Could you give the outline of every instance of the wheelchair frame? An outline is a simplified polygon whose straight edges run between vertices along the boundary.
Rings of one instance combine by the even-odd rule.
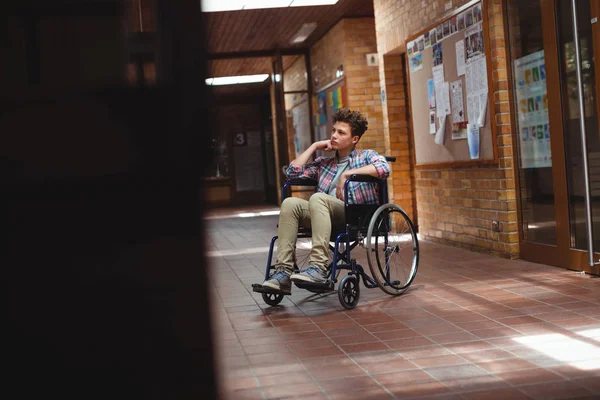
[[[344,183],[345,231],[339,232],[335,237],[335,245],[328,244],[333,254],[333,259],[330,265],[330,278],[326,283],[294,282],[296,286],[314,293],[324,293],[334,291],[338,272],[342,270],[351,271],[341,281],[337,291],[340,302],[344,308],[349,309],[356,307],[360,296],[360,277],[367,289],[379,287],[387,293],[394,294],[400,294],[405,291],[416,275],[418,267],[418,241],[415,228],[407,215],[399,206],[389,203],[387,185],[387,180],[377,178],[367,175],[358,175],[354,174]],[[362,265],[357,263],[351,256],[352,250],[359,246],[365,237],[365,220],[370,216],[368,236],[372,231],[375,216],[385,207],[394,207],[401,212],[410,227],[414,254],[411,276],[405,287],[396,293],[391,293],[384,286],[395,286],[390,283],[389,265],[387,271],[387,277],[383,277],[386,282],[379,281],[366,273]],[[378,184],[379,198],[378,204],[348,204],[348,190],[350,182],[360,182]],[[262,287],[262,284],[252,284],[253,291],[261,293],[265,303],[274,306],[279,304],[284,296],[289,294]],[[313,179],[299,178],[286,181],[282,189],[282,200],[288,197],[288,191],[291,186],[317,186],[318,181]],[[268,280],[270,276],[270,271],[276,267],[272,265],[274,245],[279,236],[275,236],[271,239],[264,280]],[[350,221],[362,208],[367,211],[361,225],[361,215],[354,221]],[[313,236],[299,228],[298,238],[309,238]],[[396,157],[386,157],[387,161],[394,162]],[[374,276],[373,266],[369,257],[369,266]],[[386,246],[388,240],[386,231],[384,235]],[[345,245],[343,251],[339,250],[341,243]],[[387,265],[388,259],[387,252],[385,258]],[[353,208],[353,213],[347,212]],[[376,232],[378,237],[381,232]],[[295,271],[298,265],[294,265]]]

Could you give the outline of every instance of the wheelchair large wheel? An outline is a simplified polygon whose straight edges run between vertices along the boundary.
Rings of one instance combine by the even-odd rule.
[[[378,208],[374,214],[369,225],[366,242],[367,258],[370,269],[381,290],[391,295],[398,295],[403,293],[413,281],[417,273],[419,258],[419,251],[418,240],[414,226],[409,218],[402,208],[394,204],[385,204]]]

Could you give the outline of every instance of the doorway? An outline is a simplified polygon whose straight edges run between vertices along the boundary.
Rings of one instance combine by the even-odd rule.
[[[590,238],[594,253],[593,263],[600,261],[600,135],[598,123],[598,82],[596,77],[599,66],[594,60],[600,55],[600,25],[596,22],[600,14],[600,0],[582,0],[576,2],[577,24],[573,19],[572,0],[541,0],[533,2],[510,0],[507,4],[507,18],[511,55],[512,95],[517,136],[520,226],[520,246],[523,259],[596,274],[600,274],[598,265],[590,265]],[[579,40],[579,64],[577,60],[574,37]],[[591,224],[587,224],[589,212]],[[579,93],[580,81],[583,91]],[[582,144],[585,139],[585,152]]]

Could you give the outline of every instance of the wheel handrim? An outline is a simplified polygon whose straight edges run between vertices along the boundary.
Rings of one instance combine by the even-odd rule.
[[[401,208],[395,205],[386,205],[377,210],[372,219],[367,237],[367,252],[369,265],[374,278],[384,292],[391,294],[399,294],[405,291],[415,277],[418,266],[418,243],[414,229],[410,220]]]

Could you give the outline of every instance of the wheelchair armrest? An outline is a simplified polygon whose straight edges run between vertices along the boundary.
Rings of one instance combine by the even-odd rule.
[[[349,181],[362,182],[378,183],[380,180],[379,178],[368,175],[354,174],[350,176]]]
[[[301,186],[318,186],[318,182],[316,179],[304,178],[297,178],[295,179],[290,179],[286,181],[286,185]]]

